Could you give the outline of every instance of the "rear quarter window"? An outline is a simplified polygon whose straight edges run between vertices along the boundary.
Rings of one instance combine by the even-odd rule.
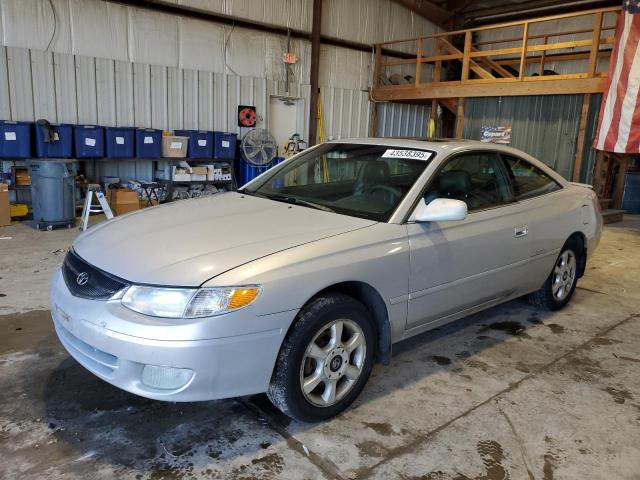
[[[505,155],[501,155],[503,159],[513,187],[516,200],[523,200],[560,190],[562,187],[552,178],[537,167],[525,160],[520,158]]]

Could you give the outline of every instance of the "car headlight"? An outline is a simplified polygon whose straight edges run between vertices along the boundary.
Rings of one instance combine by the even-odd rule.
[[[257,285],[229,287],[179,288],[132,285],[126,290],[121,300],[122,305],[136,312],[152,316],[170,318],[197,318],[218,315],[239,309],[248,306],[260,295],[262,288]]]

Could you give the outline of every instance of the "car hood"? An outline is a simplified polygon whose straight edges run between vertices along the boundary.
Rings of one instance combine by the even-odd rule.
[[[92,228],[77,238],[73,246],[77,254],[91,264],[107,272],[134,283],[180,286],[197,286],[226,271],[259,258],[300,245],[372,225],[377,222],[231,192],[197,199],[181,201],[139,211],[105,222]]]

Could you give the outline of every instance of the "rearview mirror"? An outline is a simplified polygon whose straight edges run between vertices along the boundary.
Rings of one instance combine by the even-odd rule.
[[[417,222],[444,221],[453,221],[462,220],[466,217],[467,211],[467,204],[462,201],[453,199],[439,198],[434,199],[428,205],[423,197],[419,203],[410,219],[411,220]]]

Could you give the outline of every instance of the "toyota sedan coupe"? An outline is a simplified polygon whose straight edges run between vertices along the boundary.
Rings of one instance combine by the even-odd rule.
[[[172,203],[131,213],[97,225],[78,237],[51,283],[52,318],[61,343],[77,361],[100,378],[134,394],[165,401],[202,401],[266,392],[271,401],[287,415],[306,422],[327,419],[347,408],[363,389],[375,362],[389,363],[393,343],[525,294],[537,305],[554,310],[568,303],[600,238],[602,221],[595,193],[588,186],[567,181],[543,163],[514,148],[471,141],[426,141],[387,139],[358,139],[324,143],[296,155],[233,192]]]

